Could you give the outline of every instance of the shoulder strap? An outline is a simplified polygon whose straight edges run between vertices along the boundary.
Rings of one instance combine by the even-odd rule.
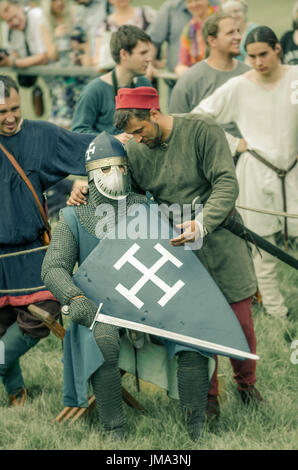
[[[24,37],[26,52],[27,56],[30,56],[31,54],[27,38],[28,26],[28,14],[31,9],[31,7],[29,7],[25,12],[26,22],[24,32]]]
[[[46,228],[49,233],[50,231],[50,227],[48,222],[47,217],[41,203],[40,202],[35,190],[34,190],[33,186],[21,167],[20,166],[15,159],[11,153],[0,143],[0,147],[1,149],[14,167],[19,174],[27,185],[32,193],[32,194],[37,205],[42,218]]]
[[[146,30],[150,24],[150,23],[147,18],[146,16],[146,12],[145,8],[147,7],[142,6],[144,7],[141,7],[142,16],[143,22],[143,28],[142,28],[145,32]]]

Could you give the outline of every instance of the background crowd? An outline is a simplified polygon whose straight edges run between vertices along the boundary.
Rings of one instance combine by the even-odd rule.
[[[149,6],[136,6],[129,0],[42,0],[38,2],[30,2],[23,0],[2,0],[0,4],[0,16],[2,20],[2,46],[0,66],[10,66],[17,70],[27,66],[50,64],[65,67],[72,65],[89,66],[101,74],[115,66],[109,48],[111,34],[124,24],[134,25],[148,32],[152,40],[152,55],[153,61],[147,69],[146,76],[152,80],[160,67],[181,76],[193,65],[205,59],[208,53],[202,32],[204,21],[211,15],[220,9],[234,17],[238,24],[241,36],[240,53],[237,59],[246,62],[245,40],[250,31],[258,25],[250,18],[247,1],[243,0],[168,0],[163,3],[158,11]],[[80,76],[77,72],[68,76],[43,76],[50,95],[49,121],[66,128],[71,128],[71,122],[77,100],[82,90],[91,78],[84,74]],[[297,63],[298,48],[297,23],[297,2],[293,6],[292,29],[282,34],[283,62],[292,65]],[[34,83],[34,77],[25,77],[18,74],[19,84],[27,87]],[[37,116],[41,115],[44,108],[38,106],[38,95],[42,92],[33,88],[37,105],[35,109]],[[171,88],[176,82],[168,80],[167,83]]]

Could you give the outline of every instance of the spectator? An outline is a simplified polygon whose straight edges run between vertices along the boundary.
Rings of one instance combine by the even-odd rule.
[[[33,8],[28,6],[24,6],[19,0],[2,0],[0,3],[0,18],[3,20],[2,25],[2,39],[3,49],[0,55],[0,66],[8,66],[20,71],[25,67],[46,64],[48,60],[46,49],[41,36],[40,25],[43,20],[42,10],[39,8]],[[44,109],[42,89],[35,85],[37,80],[37,76],[30,76],[17,73],[18,84],[26,88],[34,87],[32,90],[32,99],[35,112],[37,116],[42,116]]]
[[[284,53],[283,62],[290,65],[298,65],[298,2],[296,2],[293,9],[293,29],[284,33],[281,39],[281,45]]]
[[[208,0],[186,0],[187,7],[192,15],[192,18],[184,28],[181,35],[179,55],[179,62],[175,68],[175,72],[180,76],[190,67],[194,64],[204,59],[205,55],[205,45],[202,34],[202,27],[205,20],[211,15],[218,10],[219,6],[212,6]]]
[[[133,7],[130,0],[110,0],[110,2],[114,7],[114,12],[110,14],[107,18],[100,22],[97,32],[97,42],[96,53],[94,59],[94,65],[98,67],[98,71],[100,72],[111,69],[115,65],[110,54],[109,41],[110,43],[111,34],[119,29],[119,27],[125,24],[131,24],[136,26],[145,31],[146,31],[149,26],[156,15],[156,11],[149,6],[141,7]],[[102,51],[105,57],[102,61],[101,59],[101,55]],[[110,61],[111,67],[108,66]],[[105,62],[107,66],[105,68]]]
[[[105,19],[110,12],[110,4],[108,0],[75,0],[78,6],[75,19],[75,24],[81,26],[88,36],[88,38],[90,45],[90,50],[92,58],[95,54],[96,48],[96,36],[99,23],[104,19]]]
[[[53,61],[60,60],[61,66],[66,66],[74,63],[87,66],[91,64],[88,41],[85,33],[79,26],[74,29],[75,11],[74,7],[69,0],[42,0],[42,7],[44,12],[45,20],[41,26],[42,35],[47,49],[48,57]],[[79,95],[83,88],[87,83],[87,77],[73,76],[49,76],[45,78],[50,92],[51,102],[50,122],[68,129],[71,127],[72,118],[76,102]]]
[[[178,62],[180,38],[183,28],[191,18],[191,14],[186,5],[185,0],[167,0],[161,7],[155,19],[149,27],[147,31],[151,38],[154,49],[154,57],[158,57],[162,45],[167,42],[166,59],[166,67],[170,72],[174,72],[175,67]],[[165,80],[170,89],[175,85],[175,80]],[[158,60],[155,60],[154,65],[157,67],[164,67],[163,63]]]
[[[191,67],[177,82],[172,92],[169,107],[169,113],[188,113],[204,99],[211,95],[218,88],[231,78],[242,74],[248,71],[250,67],[235,58],[238,57],[241,38],[237,22],[227,13],[219,12],[209,17],[205,22],[202,31],[205,43],[209,51],[209,55],[207,59],[200,62]],[[235,137],[241,138],[241,135],[237,127],[234,123],[230,123],[223,126],[224,129]]]
[[[61,66],[67,66],[73,64],[88,66],[91,62],[88,40],[84,31],[79,27],[74,27],[75,17],[77,5],[68,0],[42,0],[41,4],[44,15],[44,21],[41,25],[42,36],[46,47],[49,59],[54,62],[59,60]],[[84,87],[88,82],[88,77],[84,76],[60,76],[50,75],[43,77],[46,83],[50,94],[51,106],[49,121],[57,125],[66,129],[70,129],[75,106],[79,95]],[[46,192],[49,214],[51,221],[55,220],[58,216],[59,210],[65,206],[66,196],[70,193],[73,183],[70,179],[66,179],[59,182]]]
[[[150,61],[150,47],[151,43],[150,38],[144,31],[137,27],[132,25],[122,25],[117,32],[113,33],[111,41],[111,52],[116,66],[112,71],[93,80],[85,87],[78,100],[73,119],[72,126],[72,130],[83,133],[99,133],[105,130],[111,134],[116,134],[120,132],[116,130],[113,124],[115,105],[115,98],[118,88],[125,87],[151,86],[150,81],[143,76],[146,72]]]
[[[0,3],[0,16],[3,21],[2,26],[2,34],[3,48],[7,50],[7,54],[3,55],[0,62],[0,66],[7,66],[17,68],[21,68],[48,63],[46,49],[41,36],[40,25],[43,20],[42,10],[39,8],[23,7],[22,3],[18,0],[2,0]]]
[[[246,0],[229,0],[223,3],[222,8],[223,11],[228,13],[232,15],[238,23],[240,31],[242,38],[240,45],[240,54],[237,58],[238,60],[245,61],[246,56],[245,45],[246,38],[250,31],[258,25],[255,23],[249,22],[247,18],[247,12],[248,8]]]

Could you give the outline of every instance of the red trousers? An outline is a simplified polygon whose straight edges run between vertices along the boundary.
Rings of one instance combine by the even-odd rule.
[[[251,309],[251,297],[242,301],[230,304],[231,307],[238,319],[241,325],[249,346],[251,353],[256,354],[256,343],[257,343],[255,334]],[[243,360],[234,359],[230,359],[234,374],[234,377],[239,389],[248,385],[254,385],[256,381],[255,370],[256,372],[256,361],[251,359]],[[217,356],[215,356],[216,363],[216,367],[211,381],[211,385],[208,396],[209,399],[215,398],[218,394],[218,388],[217,369],[218,365]]]

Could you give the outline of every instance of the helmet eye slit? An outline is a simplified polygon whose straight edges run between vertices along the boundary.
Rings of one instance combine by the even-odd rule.
[[[101,170],[104,174],[110,173],[112,168],[110,167],[112,166],[108,166],[106,167],[102,167]]]

